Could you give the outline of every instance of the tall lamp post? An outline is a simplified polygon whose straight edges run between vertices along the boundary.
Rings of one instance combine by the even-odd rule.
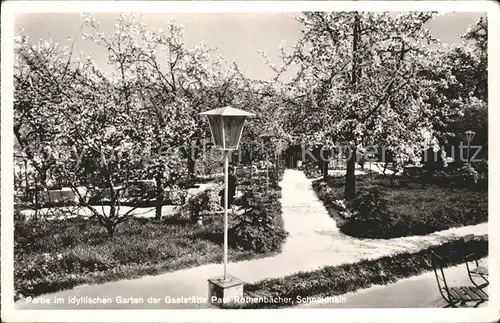
[[[228,299],[228,296],[242,296],[243,290],[243,282],[234,277],[228,275],[227,270],[228,240],[228,171],[229,157],[232,151],[238,149],[239,144],[246,118],[254,115],[254,114],[227,106],[200,113],[200,115],[204,115],[208,117],[209,126],[215,147],[224,152],[224,173],[225,178],[224,201],[224,276],[209,279],[209,299],[213,302],[220,304],[220,298],[224,301]]]
[[[469,130],[465,132],[466,138],[468,142],[467,155],[467,163],[470,164],[470,144],[475,135],[475,132],[473,130]]]

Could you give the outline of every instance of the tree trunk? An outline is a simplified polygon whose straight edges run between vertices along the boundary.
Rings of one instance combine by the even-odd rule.
[[[35,178],[35,187],[34,192],[35,196],[35,214],[34,219],[37,220],[38,218],[40,206],[39,195],[39,187],[38,183]]]
[[[156,205],[155,218],[156,220],[160,220],[162,215],[162,207],[164,199],[164,192],[162,182],[163,174],[164,173],[160,172],[155,176],[156,186]]]
[[[190,184],[194,184],[195,180],[195,168],[196,162],[194,158],[190,157],[187,158],[188,174],[188,178],[190,182]]]
[[[104,223],[109,237],[113,237],[115,232],[116,225],[116,221],[118,217],[117,211],[117,207],[120,197],[119,189],[116,191],[108,171],[108,179],[109,185],[108,185],[110,192],[110,208],[108,216]]]
[[[24,159],[24,166],[25,188],[25,192],[24,192],[26,200],[29,196],[29,191],[28,174],[28,160],[26,159]]]
[[[347,162],[346,175],[346,180],[344,196],[347,199],[351,199],[355,196],[356,190],[355,168],[356,160],[356,148],[352,148],[352,151]]]
[[[105,227],[107,231],[108,237],[110,238],[114,237],[115,229],[115,224],[113,222],[109,221],[107,221],[105,225]]]
[[[390,174],[388,177],[389,181],[389,185],[392,187],[394,187],[394,180],[392,176]]]
[[[347,199],[352,199],[355,195],[356,191],[355,187],[356,181],[355,176],[356,154],[356,147],[355,145],[356,141],[354,137],[354,133],[351,133],[352,146],[351,151],[349,158],[347,162],[346,173],[346,179],[344,197]],[[359,70],[358,45],[360,34],[360,18],[359,13],[356,12],[353,29],[353,43],[352,54],[353,60],[352,75],[351,84],[357,84]]]
[[[323,151],[321,154],[321,159],[323,176],[323,180],[326,180],[328,176],[329,164],[330,152],[328,151]]]
[[[116,205],[118,204],[118,200],[119,196],[118,192],[115,192],[113,185],[112,183],[109,187],[110,187],[110,206],[109,217],[110,219],[114,219],[117,216],[116,211]]]

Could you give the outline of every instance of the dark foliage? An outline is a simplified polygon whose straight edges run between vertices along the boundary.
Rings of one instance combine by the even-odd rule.
[[[341,226],[341,231],[349,235],[361,237],[369,237],[373,238],[386,237],[390,237],[393,233],[390,231],[394,229],[392,224],[399,220],[389,208],[390,202],[387,197],[379,188],[373,187],[366,190],[359,190],[354,199],[347,204],[354,214]]]
[[[240,200],[239,203],[244,210],[242,214],[236,215],[234,219],[235,225],[231,228],[230,233],[231,241],[234,247],[243,250],[248,250],[259,253],[275,252],[280,250],[286,239],[287,234],[283,227],[282,213],[281,204],[279,200],[281,196],[278,183],[280,179],[280,172],[273,169],[269,171],[269,190],[266,190],[266,181],[255,177],[253,179],[255,184],[244,189],[244,194]]]
[[[244,250],[249,250],[261,253],[275,251],[279,251],[286,238],[287,235],[283,228],[281,217],[281,206],[276,195],[273,191],[269,194],[262,193],[251,189],[244,194],[242,206],[245,211],[241,214],[235,216],[235,224],[231,229],[231,241],[235,247]]]

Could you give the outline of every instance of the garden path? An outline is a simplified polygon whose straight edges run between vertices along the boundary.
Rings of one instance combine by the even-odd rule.
[[[451,229],[422,236],[405,237],[383,240],[354,238],[345,235],[338,230],[333,219],[328,215],[327,211],[312,189],[311,180],[307,179],[302,171],[286,170],[281,185],[283,189],[281,202],[283,209],[284,226],[289,235],[281,253],[275,256],[259,259],[229,263],[228,272],[248,283],[252,283],[263,279],[281,277],[303,271],[312,271],[324,266],[356,262],[362,259],[374,259],[401,252],[414,252],[435,245],[439,245],[448,240],[470,234],[482,235],[487,233],[487,223]],[[209,307],[205,304],[165,304],[164,300],[165,296],[176,297],[206,297],[208,287],[207,278],[221,275],[223,269],[221,264],[209,264],[154,276],[146,276],[136,279],[119,281],[96,285],[86,285],[48,295],[45,297],[57,296],[66,299],[73,296],[80,297],[110,297],[114,302],[106,304],[68,304],[67,300],[64,304],[35,304],[18,301],[15,308],[50,309],[115,309],[192,308]],[[117,296],[144,298],[144,304],[118,304],[115,300]],[[163,300],[155,305],[147,303],[148,297],[156,297]]]

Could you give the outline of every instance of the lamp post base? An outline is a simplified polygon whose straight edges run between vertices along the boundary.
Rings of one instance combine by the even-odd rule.
[[[225,281],[223,276],[214,277],[208,279],[208,293],[209,301],[211,305],[221,307],[222,305],[234,302],[239,298],[243,298],[243,288],[244,282],[234,276],[228,275]]]

